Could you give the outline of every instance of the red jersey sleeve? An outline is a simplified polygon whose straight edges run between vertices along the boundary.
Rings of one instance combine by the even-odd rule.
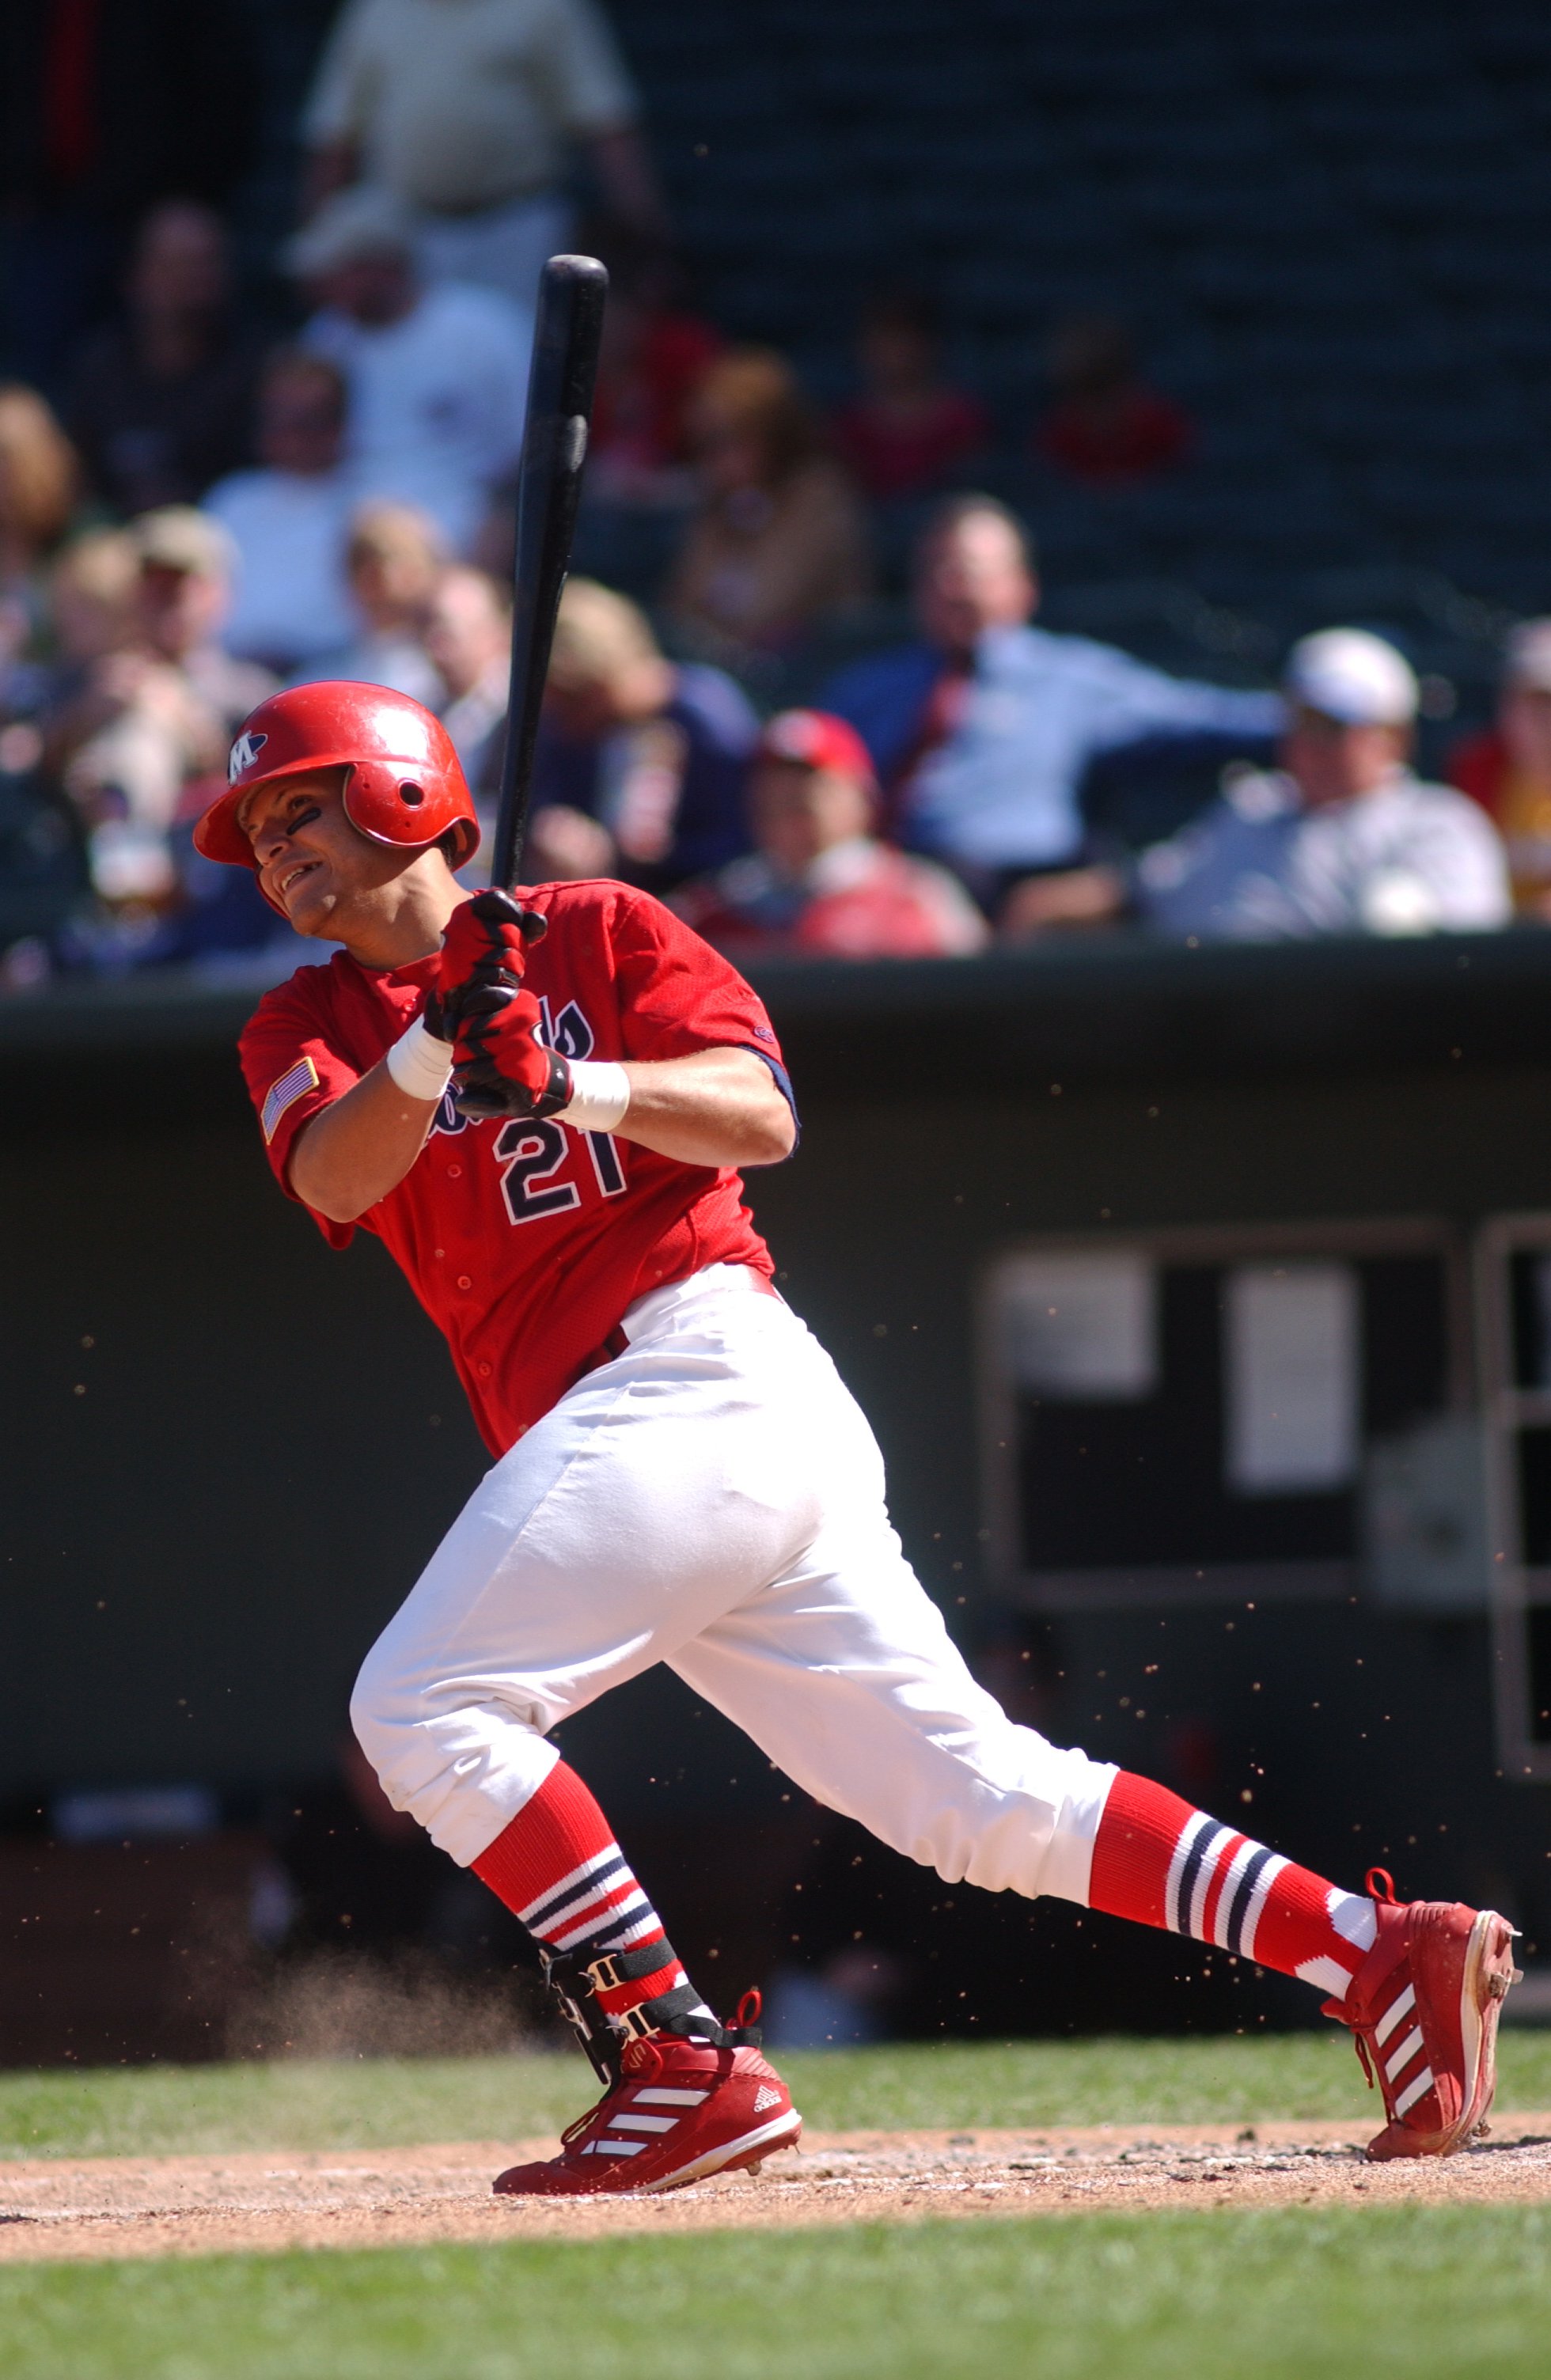
[[[265,995],[239,1039],[239,1056],[248,1087],[257,1112],[271,1166],[287,1196],[297,1197],[289,1178],[289,1160],[301,1127],[360,1079],[360,1072],[332,1042],[325,1008],[310,994],[306,977],[326,971],[307,969],[288,983]],[[355,1229],[308,1208],[333,1246],[348,1246]]]
[[[648,894],[630,893],[623,899],[612,930],[626,1056],[645,1061],[668,1059],[713,1047],[746,1047],[767,1062],[790,1104],[793,1097],[777,1038],[761,1000],[728,960],[688,925]]]

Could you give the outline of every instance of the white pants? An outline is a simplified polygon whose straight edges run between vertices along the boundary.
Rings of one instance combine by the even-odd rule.
[[[422,209],[417,220],[417,255],[422,273],[429,281],[469,283],[499,292],[517,305],[529,319],[536,304],[539,273],[551,255],[565,249],[572,236],[574,208],[563,194],[542,192],[467,215],[440,214]]]
[[[729,1717],[800,1787],[950,1881],[1086,1901],[1093,1840],[1114,1770],[1013,1724],[974,1680],[903,1556],[885,1511],[882,1461],[867,1424],[820,1346],[781,1299],[758,1293],[744,1269],[719,1266],[640,1299],[624,1318],[627,1351],[584,1378],[489,1473],[363,1665],[351,1708],[357,1732],[395,1808],[411,1811],[456,1862],[468,1865],[522,1808],[559,1757],[545,1730],[660,1660]]]

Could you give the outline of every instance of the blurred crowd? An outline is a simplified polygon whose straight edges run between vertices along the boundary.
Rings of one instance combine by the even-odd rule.
[[[591,0],[505,0],[454,11],[424,0],[346,0],[325,51],[302,128],[308,157],[297,229],[278,261],[288,298],[254,311],[218,193],[151,197],[108,291],[83,179],[75,249],[59,246],[72,86],[54,52],[33,60],[46,153],[21,218],[55,267],[33,376],[0,384],[0,987],[20,990],[65,971],[179,965],[262,978],[303,956],[251,885],[198,858],[190,836],[245,714],[276,685],[345,676],[398,687],[444,717],[490,827],[503,735],[515,482],[539,263],[570,243],[602,253],[612,281],[579,548],[555,639],[525,870],[531,879],[614,874],[655,892],[739,956],[946,956],[1122,924],[1193,940],[1480,929],[1551,917],[1551,621],[1521,625],[1506,651],[1499,717],[1430,783],[1411,766],[1420,689],[1403,655],[1366,629],[1333,625],[1294,647],[1277,686],[1251,692],[1172,677],[1111,647],[1044,629],[1032,528],[976,485],[994,433],[985,405],[947,372],[934,309],[912,289],[880,290],[859,310],[851,394],[824,409],[779,352],[730,343],[693,303],[654,182],[628,75]],[[1122,324],[1096,319],[1065,323],[1052,341],[1048,404],[1022,433],[1048,472],[1101,489],[1167,474],[1190,454],[1192,423],[1146,381]],[[892,555],[905,556],[911,633],[876,601]],[[579,158],[601,212],[579,223],[570,193]]]

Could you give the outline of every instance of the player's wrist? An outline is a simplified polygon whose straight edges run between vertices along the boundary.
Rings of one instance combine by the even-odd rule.
[[[577,1060],[570,1064],[571,1090],[567,1103],[557,1111],[558,1120],[582,1131],[612,1132],[622,1123],[630,1104],[631,1086],[624,1065],[615,1062]]]
[[[446,1090],[452,1073],[454,1053],[453,1044],[437,1038],[428,1027],[425,1017],[418,1015],[404,1034],[386,1052],[385,1064],[397,1087],[408,1097],[426,1101],[439,1100]]]

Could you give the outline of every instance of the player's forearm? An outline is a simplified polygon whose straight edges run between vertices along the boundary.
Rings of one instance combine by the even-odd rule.
[[[308,1206],[336,1222],[352,1223],[404,1180],[423,1148],[440,1099],[414,1098],[400,1088],[382,1062],[304,1127],[296,1143],[288,1171],[292,1188]]]
[[[696,1165],[748,1167],[777,1163],[792,1153],[796,1133],[791,1111],[766,1063],[750,1050],[721,1048],[660,1062],[631,1062],[624,1068],[630,1086],[630,1101],[616,1135],[676,1160]]]

